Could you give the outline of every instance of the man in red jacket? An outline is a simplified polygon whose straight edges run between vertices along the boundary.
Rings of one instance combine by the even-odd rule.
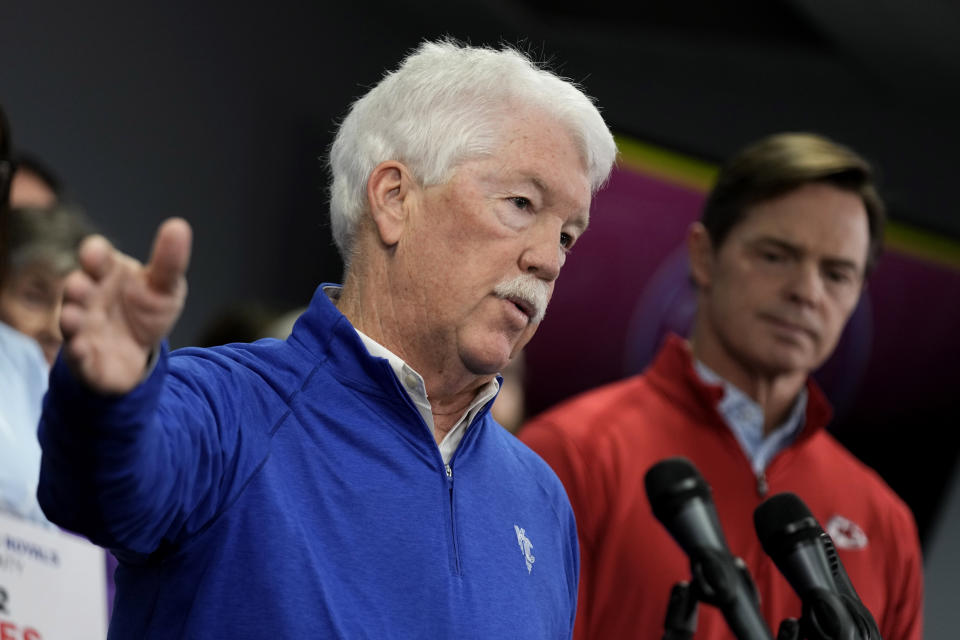
[[[757,585],[764,617],[774,632],[784,618],[801,616],[801,601],[763,551],[753,529],[753,510],[768,496],[787,491],[798,494],[835,541],[842,562],[886,640],[920,640],[922,633],[922,566],[916,526],[909,509],[877,475],[848,452],[825,429],[832,411],[810,375],[833,351],[881,249],[884,207],[872,183],[870,166],[856,152],[812,134],[778,134],[757,142],[726,163],[707,201],[701,221],[691,226],[688,237],[691,276],[697,288],[698,309],[690,340],[670,335],[646,373],[583,394],[535,418],[520,433],[520,438],[547,460],[563,481],[575,512],[582,550],[576,638],[658,638],[662,633],[671,585],[690,578],[689,560],[653,515],[644,490],[644,475],[651,465],[672,455],[689,458],[711,486],[720,521],[733,554],[744,559]],[[697,640],[732,637],[719,610],[703,605],[699,613]]]

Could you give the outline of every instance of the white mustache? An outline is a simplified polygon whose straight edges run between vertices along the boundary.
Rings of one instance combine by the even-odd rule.
[[[531,322],[537,324],[543,320],[550,297],[550,284],[532,275],[520,275],[510,280],[499,283],[494,289],[494,293],[500,298],[521,301],[532,309]]]

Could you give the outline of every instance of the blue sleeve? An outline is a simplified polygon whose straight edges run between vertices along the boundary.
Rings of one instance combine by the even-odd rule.
[[[269,430],[262,427],[240,437],[245,416],[253,419],[248,423],[263,425],[265,402],[255,402],[256,394],[242,387],[247,382],[242,369],[229,359],[212,354],[202,357],[170,357],[164,344],[153,372],[138,387],[120,397],[95,394],[74,378],[62,358],[54,364],[39,429],[42,456],[38,499],[48,518],[58,525],[84,535],[101,546],[142,554],[151,553],[164,544],[175,544],[206,528],[236,498],[267,455]]]
[[[574,513],[568,501],[566,501],[566,523],[568,544],[567,579],[567,584],[573,606],[570,615],[570,638],[574,636],[576,614],[577,610],[579,579],[581,567],[580,562],[580,548]]]

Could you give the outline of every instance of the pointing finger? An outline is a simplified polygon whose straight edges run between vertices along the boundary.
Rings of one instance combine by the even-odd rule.
[[[189,263],[192,239],[192,230],[188,223],[181,218],[171,218],[164,222],[159,229],[156,236],[151,257],[146,269],[147,279],[151,286],[160,291],[171,292],[175,289],[186,272]]]

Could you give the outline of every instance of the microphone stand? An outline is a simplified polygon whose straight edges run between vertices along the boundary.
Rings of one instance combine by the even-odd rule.
[[[691,555],[691,582],[677,582],[671,591],[665,618],[663,640],[692,640],[697,627],[698,605],[700,601],[721,609],[726,617],[730,607],[737,605],[736,581],[742,581],[749,587],[749,591],[755,602],[759,604],[759,597],[754,583],[746,566],[740,558],[734,556],[732,564],[721,552],[710,549],[701,548]],[[733,628],[734,636],[741,638],[740,630]],[[727,618],[728,625],[732,619]],[[765,632],[768,638],[770,632]]]
[[[810,595],[803,603],[803,612],[800,620],[789,618],[781,621],[776,640],[882,640],[878,632],[868,627],[868,623],[859,616],[856,608],[843,598],[826,591],[819,591]],[[697,628],[699,601],[706,601],[697,580],[692,583],[680,582],[673,586],[668,603],[662,640],[692,640]]]
[[[802,615],[798,622],[796,631],[788,635],[782,626],[778,640],[798,640],[801,636],[805,640],[882,640],[876,625],[868,611],[858,602],[847,596],[838,594],[822,589],[811,589],[802,600]],[[783,624],[790,622],[786,619]]]
[[[694,588],[688,582],[679,582],[672,587],[668,603],[662,640],[692,640],[697,627],[698,607],[698,599],[694,594]]]

